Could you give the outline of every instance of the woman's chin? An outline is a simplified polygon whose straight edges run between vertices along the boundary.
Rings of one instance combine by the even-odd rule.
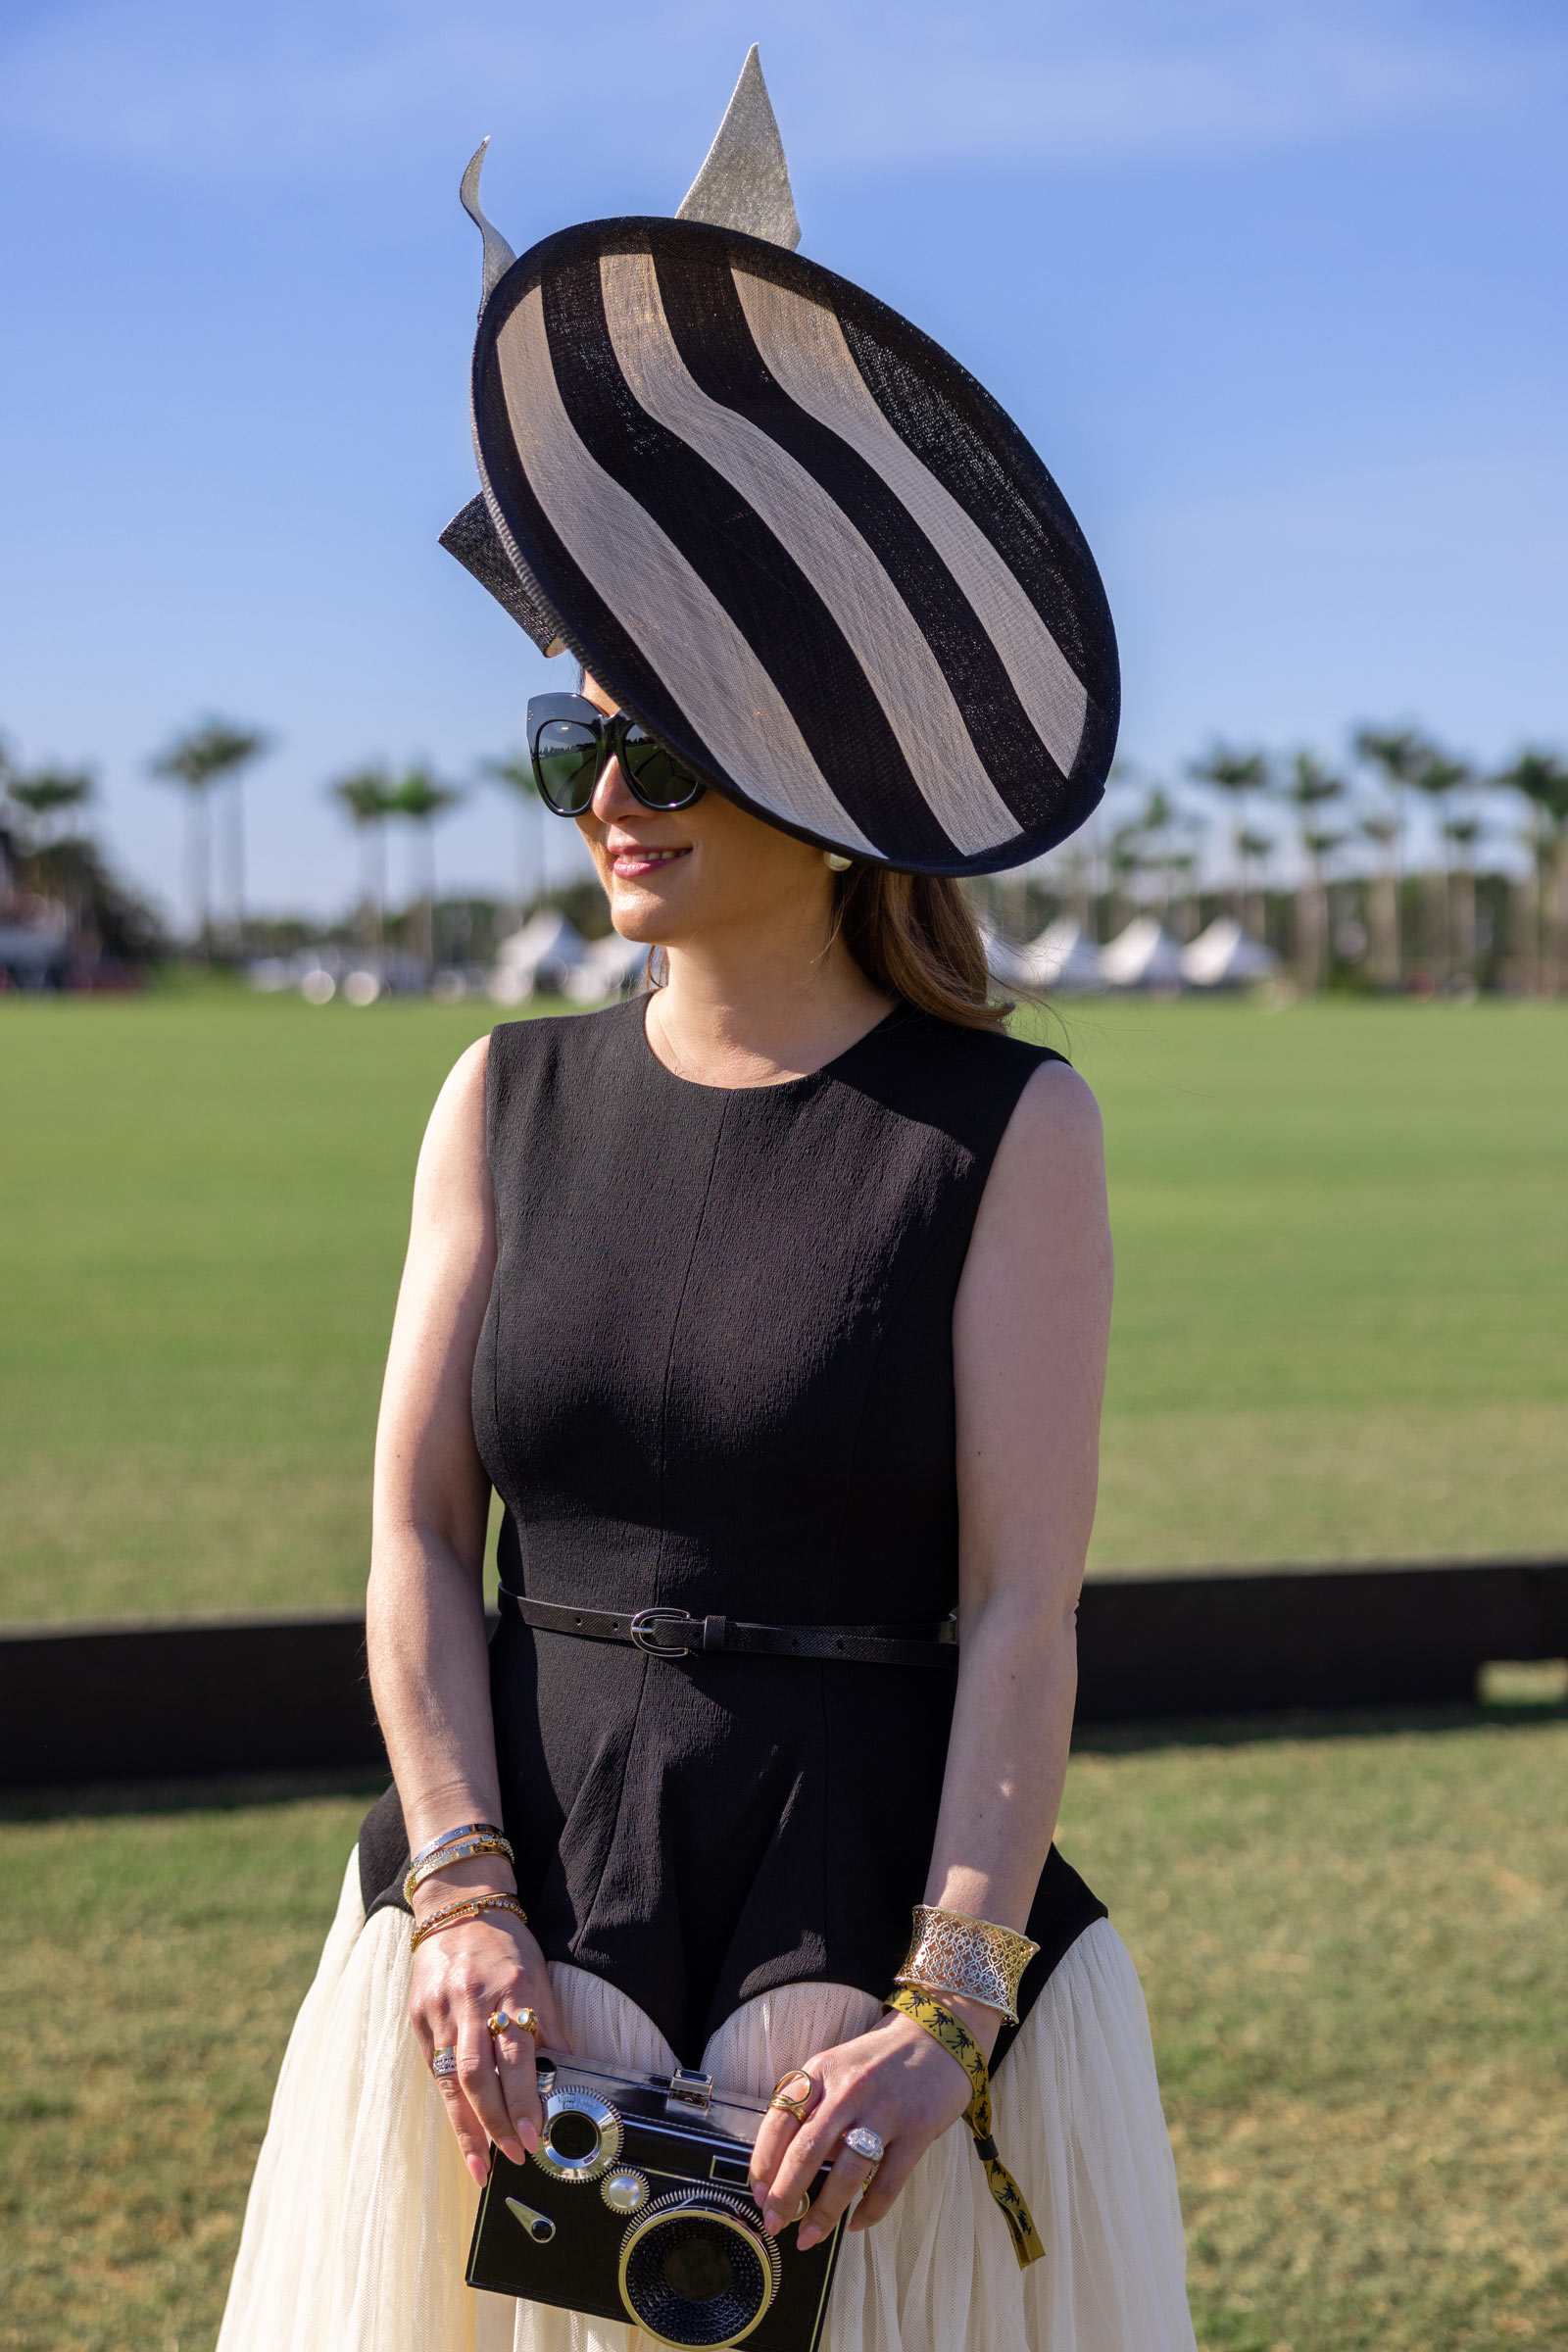
[[[667,943],[672,918],[671,892],[640,883],[615,880],[612,886],[609,910],[612,925],[617,934],[628,941],[651,947]]]

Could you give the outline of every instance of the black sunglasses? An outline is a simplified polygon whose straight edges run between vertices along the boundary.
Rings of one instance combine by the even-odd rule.
[[[595,787],[610,758],[616,759],[630,794],[648,809],[666,812],[687,808],[701,798],[707,786],[675,763],[662,746],[624,710],[606,715],[582,695],[555,694],[531,698],[527,707],[527,743],[535,783],[546,806],[561,816],[577,817],[588,810]]]

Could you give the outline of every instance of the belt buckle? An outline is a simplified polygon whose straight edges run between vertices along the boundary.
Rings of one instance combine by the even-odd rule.
[[[662,1642],[657,1639],[659,1627],[665,1625],[691,1626],[692,1621],[687,1610],[674,1607],[650,1607],[637,1612],[630,1620],[628,1629],[632,1642],[647,1654],[667,1658],[683,1657],[691,1653],[691,1644],[685,1642],[673,1645]]]

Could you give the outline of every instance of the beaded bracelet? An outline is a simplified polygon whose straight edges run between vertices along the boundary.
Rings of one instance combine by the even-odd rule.
[[[434,1852],[427,1852],[410,1868],[403,1885],[405,1901],[411,1902],[417,1887],[434,1875],[473,1858],[497,1853],[510,1862],[514,1861],[514,1847],[500,1832],[475,1835],[440,1844]]]
[[[514,1914],[524,1926],[527,1916],[521,1905],[514,1895],[492,1894],[472,1897],[450,1906],[415,1926],[411,1938],[411,1951],[416,1951],[426,1938],[448,1927],[479,1916],[487,1910],[501,1910]]]
[[[1017,2025],[1017,1994],[1025,1968],[1041,1947],[1015,1931],[956,1911],[917,1905],[913,1915],[913,1933],[908,1953],[894,1982],[913,1985],[925,1991],[967,1997],[1000,2011],[1009,2023]]]

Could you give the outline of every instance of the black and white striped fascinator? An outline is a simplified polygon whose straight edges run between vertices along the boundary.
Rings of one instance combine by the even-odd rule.
[[[781,145],[754,47],[707,164],[674,219],[612,219],[560,230],[516,259],[478,207],[479,151],[464,179],[464,201],[484,233],[484,293],[472,368],[472,414],[482,491],[442,537],[547,653],[570,650],[678,760],[765,820],[853,858],[931,874],[980,874],[1025,862],[1071,834],[1099,801],[1114,749],[1120,688],[1113,627],[1092,554],[1050,473],[1014,423],[957,363],[900,315],[794,250],[800,236]]]

